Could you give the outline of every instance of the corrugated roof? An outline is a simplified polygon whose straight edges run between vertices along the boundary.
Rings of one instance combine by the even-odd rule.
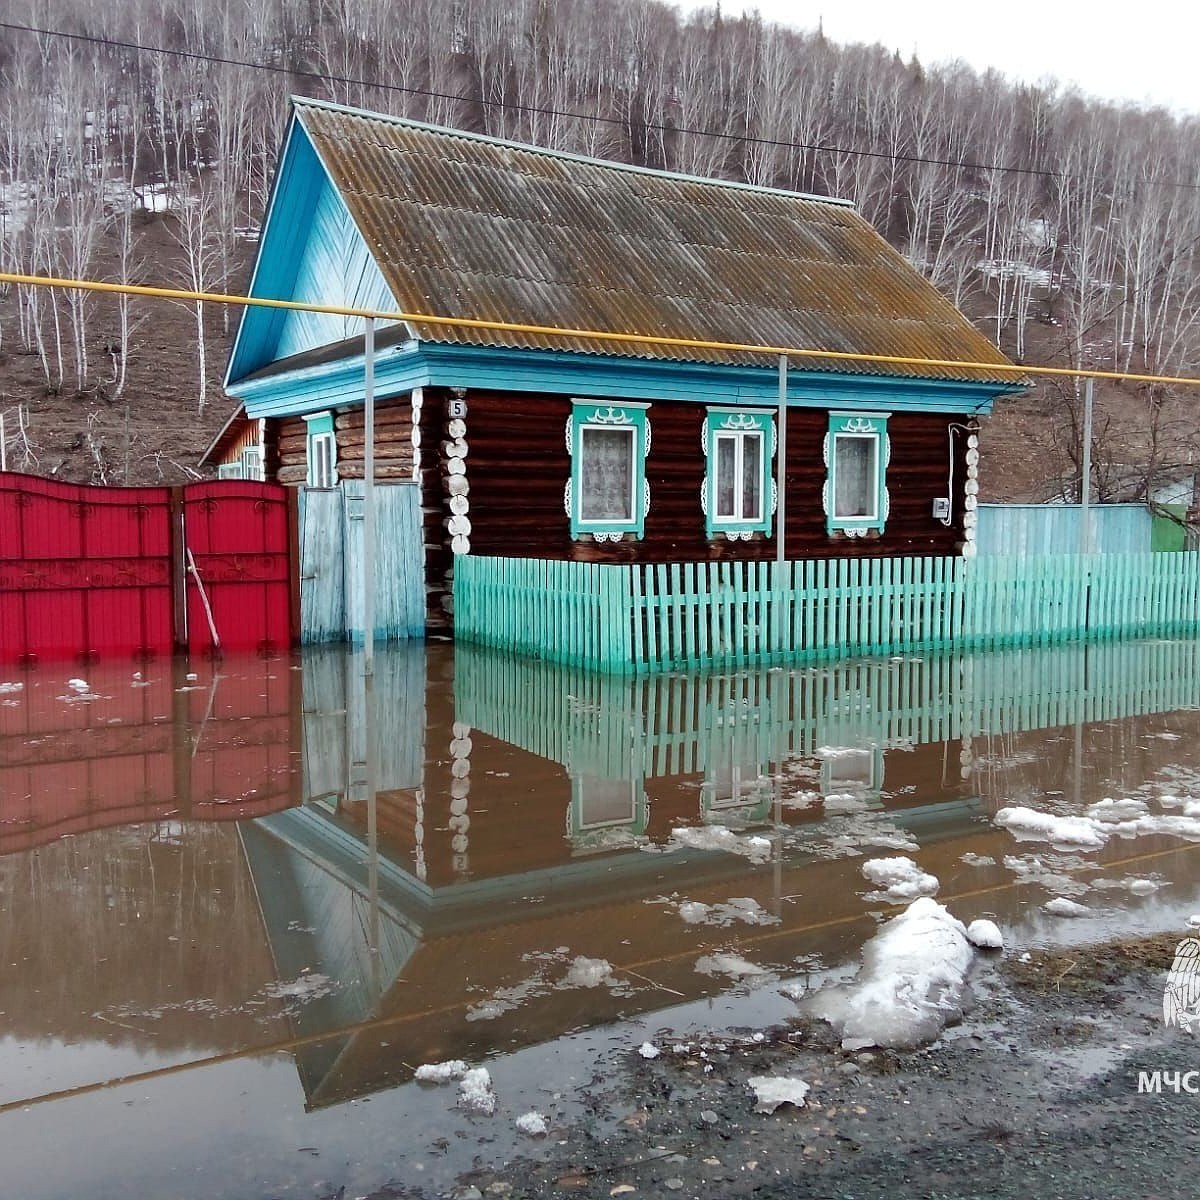
[[[852,208],[838,201],[603,162],[297,98],[296,112],[403,310],[442,316],[717,341],[1003,364],[1008,360]],[[416,321],[412,330],[423,340],[719,363],[763,363],[763,355],[448,327]],[[976,369],[909,367],[815,359],[792,360],[797,369],[1008,383],[1012,375]]]

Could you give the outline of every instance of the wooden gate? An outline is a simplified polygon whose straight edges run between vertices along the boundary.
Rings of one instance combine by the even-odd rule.
[[[86,661],[109,656],[148,656],[180,649],[209,653],[217,641],[224,649],[285,650],[292,640],[293,612],[289,492],[280,486],[242,481],[197,484],[184,488],[108,488],[83,486],[21,474],[1,473],[0,478],[0,662],[34,665],[38,660],[74,658]]]

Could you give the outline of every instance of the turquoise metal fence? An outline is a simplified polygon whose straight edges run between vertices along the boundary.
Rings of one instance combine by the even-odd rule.
[[[459,555],[455,567],[455,636],[551,660],[616,673],[760,665],[784,661],[919,651],[943,647],[994,648],[1051,644],[1073,640],[1189,634],[1200,624],[1200,556],[1193,552],[1174,555],[1135,554],[833,560],[774,563],[593,564]]]
[[[1081,541],[1081,507],[1077,504],[980,504],[977,509],[976,542],[980,556],[1012,556],[1078,553]],[[1153,518],[1145,503],[1132,504],[1092,504],[1088,510],[1090,552],[1107,554],[1122,553],[1143,553],[1152,550]]]
[[[1200,640],[1155,639],[1106,642],[842,660],[795,672],[756,668],[727,672],[679,673],[621,677],[472,646],[460,646],[455,655],[456,719],[576,772],[605,777],[666,776],[698,773],[719,762],[765,762],[782,754],[809,757],[828,747],[903,747],[1096,722],[1195,707],[1200,665]]]

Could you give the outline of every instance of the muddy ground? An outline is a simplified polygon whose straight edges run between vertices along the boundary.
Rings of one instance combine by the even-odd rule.
[[[454,1197],[630,1196],[876,1198],[1093,1200],[1116,1196],[1156,1200],[1197,1195],[1194,1152],[1200,1125],[1200,1095],[1138,1093],[1138,1071],[1187,1071],[1200,1068],[1200,1039],[1162,1025],[1162,990],[1178,934],[1097,948],[983,963],[975,982],[976,1002],[966,1021],[926,1050],[843,1054],[827,1026],[794,1026],[773,1030],[759,1043],[751,1032],[676,1045],[661,1038],[662,1056],[647,1062],[631,1048],[611,1077],[594,1079],[587,1088],[589,1119],[558,1128],[526,1158],[463,1176]],[[766,1074],[797,1076],[812,1085],[805,1107],[756,1114],[748,1077]],[[419,1196],[419,1191],[395,1190],[382,1196]]]

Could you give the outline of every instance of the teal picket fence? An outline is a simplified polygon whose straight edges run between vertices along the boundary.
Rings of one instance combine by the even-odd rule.
[[[1191,552],[1174,555],[1130,554],[959,558],[923,557],[754,563],[597,564],[466,555],[455,559],[454,600],[456,637],[613,674],[735,667],[846,656],[890,654],[944,648],[995,648],[1048,645],[1062,641],[1190,634],[1200,625],[1200,554]]]

